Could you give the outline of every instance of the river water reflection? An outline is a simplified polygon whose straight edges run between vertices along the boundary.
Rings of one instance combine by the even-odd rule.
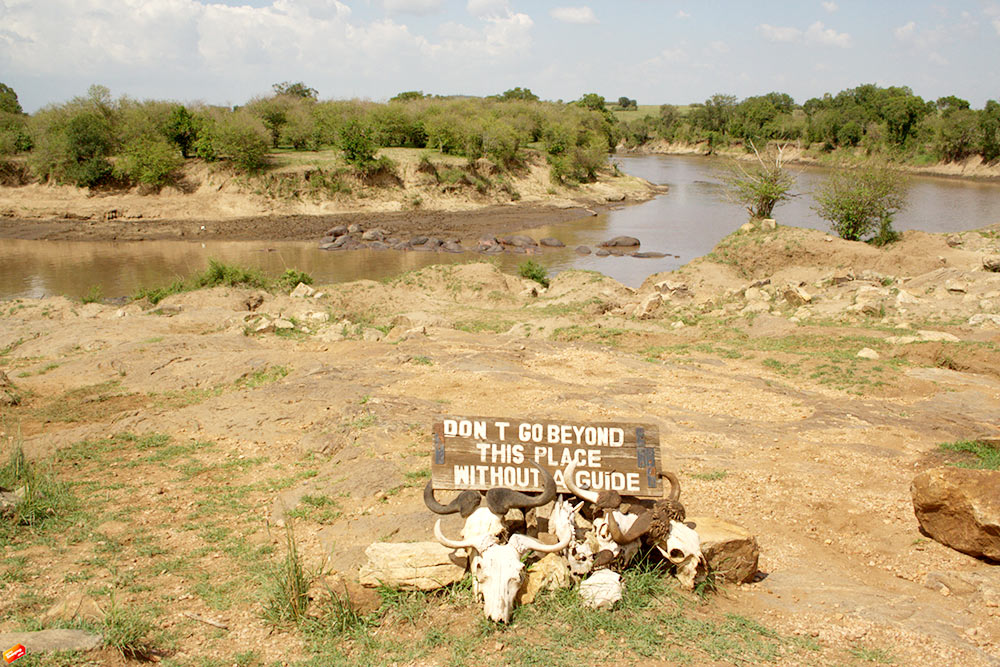
[[[432,264],[471,261],[476,255],[380,251],[323,252],[314,243],[149,241],[135,242],[70,242],[10,240],[0,239],[0,298],[35,297],[56,294],[80,297],[98,285],[106,298],[133,294],[139,287],[158,286],[205,269],[209,258],[258,267],[275,274],[290,267],[311,273],[319,284],[360,279],[381,279]],[[741,207],[726,201],[718,173],[719,160],[697,156],[641,156],[617,158],[624,171],[670,187],[669,193],[646,203],[527,232],[536,239],[551,235],[562,240],[568,248],[548,251],[534,258],[554,273],[569,268],[593,269],[636,287],[651,273],[673,269],[705,253],[746,219]],[[973,229],[1000,222],[1000,184],[927,177],[912,177],[907,208],[896,217],[895,228],[940,232]],[[796,168],[798,197],[776,208],[778,223],[827,230],[828,224],[814,215],[810,193],[822,180],[826,170],[814,168]],[[623,234],[640,238],[643,249],[670,253],[668,257],[653,259],[582,256],[572,250],[577,245],[593,246],[609,237]],[[505,254],[496,258],[503,270],[514,271],[525,256]]]

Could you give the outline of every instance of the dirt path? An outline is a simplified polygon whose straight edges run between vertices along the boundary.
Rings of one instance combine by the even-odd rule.
[[[907,257],[906,272],[874,272],[886,256],[807,230],[781,229],[747,242],[728,238],[728,264],[701,260],[673,274],[652,277],[638,293],[596,274],[570,271],[557,275],[549,289],[532,297],[532,283],[481,264],[424,269],[386,284],[364,281],[323,288],[317,299],[267,294],[258,310],[247,311],[245,290],[219,288],[171,297],[156,307],[83,305],[59,298],[6,303],[0,310],[0,367],[26,396],[20,406],[2,408],[8,436],[17,423],[33,459],[63,452],[55,468],[91,503],[81,528],[47,543],[4,545],[5,563],[27,554],[31,559],[0,608],[0,632],[78,589],[82,569],[88,587],[108,586],[134,604],[170,602],[165,624],[181,641],[177,661],[204,655],[233,657],[233,641],[268,662],[309,655],[308,641],[262,622],[252,576],[236,577],[272,559],[285,539],[273,522],[294,506],[304,557],[350,577],[372,541],[432,540],[430,516],[420,498],[430,459],[430,423],[440,413],[589,421],[650,420],[660,426],[663,467],[678,471],[688,512],[733,520],[757,535],[762,551],[760,581],[724,589],[704,613],[737,613],[816,647],[778,661],[792,663],[1000,664],[1000,569],[922,537],[913,516],[909,487],[915,472],[950,460],[937,446],[995,429],[1000,405],[1000,328],[969,324],[970,315],[1000,311],[1000,276],[975,268],[993,238],[968,232],[955,248],[936,236],[909,234],[898,251]],[[814,302],[793,306],[780,295],[794,276],[801,276]],[[226,633],[175,618],[181,610],[224,619],[234,631]],[[483,649],[501,661],[514,660],[517,629]],[[461,624],[445,606],[416,624],[425,633],[436,622],[458,633]],[[891,336],[935,330],[944,340],[901,342]],[[450,655],[432,648],[410,664],[441,664]],[[877,316],[853,308],[874,291],[878,292]],[[10,602],[30,586],[41,601]],[[258,326],[281,319],[295,324],[283,331]],[[875,348],[880,360],[858,359],[861,347]],[[825,278],[849,269],[851,278],[841,282]],[[653,310],[637,312],[666,288]],[[822,268],[811,263],[822,252],[828,261]],[[629,652],[621,660],[648,664]]]

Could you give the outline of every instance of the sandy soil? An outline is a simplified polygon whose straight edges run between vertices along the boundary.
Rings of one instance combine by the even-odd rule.
[[[937,445],[996,431],[1000,404],[1000,324],[969,323],[973,314],[1000,314],[1000,276],[980,269],[982,254],[997,251],[997,229],[945,237],[911,232],[888,252],[807,230],[783,228],[728,237],[712,254],[673,273],[652,276],[638,292],[589,272],[562,272],[546,291],[485,264],[433,267],[384,284],[367,281],[324,287],[315,299],[265,294],[259,309],[247,311],[248,290],[219,288],[171,297],[157,306],[82,304],[61,298],[3,303],[0,309],[0,367],[26,396],[20,406],[2,408],[9,437],[17,424],[32,459],[65,453],[54,469],[64,478],[103,481],[77,490],[94,503],[96,528],[76,542],[69,535],[31,546],[29,574],[0,601],[0,619],[38,612],[82,585],[118,585],[120,600],[166,604],[160,625],[180,637],[176,660],[254,649],[267,663],[294,658],[304,648],[295,634],[271,631],[239,571],[259,556],[253,549],[284,544],[275,524],[291,506],[303,510],[297,529],[306,559],[352,577],[371,541],[431,540],[432,519],[419,497],[430,454],[430,424],[440,413],[587,420],[636,420],[660,425],[663,466],[679,473],[689,514],[706,514],[739,523],[757,535],[762,551],[759,582],[726,588],[712,608],[742,614],[784,633],[812,638],[819,646],[807,659],[814,664],[856,663],[868,648],[901,664],[996,665],[1000,660],[1000,569],[957,552],[919,534],[908,489],[915,472],[950,460]],[[118,433],[169,435],[174,451],[127,439],[103,440]],[[795,306],[781,297],[788,284],[802,285],[813,301]],[[226,621],[226,633],[179,616],[184,610]],[[29,588],[44,599],[26,611],[13,601]],[[283,319],[296,325],[280,336],[263,324]],[[333,513],[302,498],[334,498]],[[879,361],[856,358],[862,346],[878,350]],[[104,444],[94,459],[80,441]],[[5,558],[24,553],[15,545],[2,546]],[[923,330],[946,334],[946,340],[927,340]],[[114,567],[94,567],[95,553]],[[437,623],[458,622],[442,610]]]

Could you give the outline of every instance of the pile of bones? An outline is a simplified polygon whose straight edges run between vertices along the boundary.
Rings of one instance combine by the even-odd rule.
[[[662,474],[670,483],[670,490],[659,500],[623,497],[614,491],[601,491],[579,488],[574,482],[575,462],[562,471],[566,486],[577,498],[556,497],[556,483],[552,475],[536,464],[544,481],[542,493],[532,495],[505,488],[492,488],[485,492],[465,490],[446,505],[437,500],[430,481],[424,490],[424,502],[436,514],[458,514],[466,520],[460,539],[449,539],[442,531],[440,518],[435,522],[434,535],[446,547],[466,551],[475,595],[483,601],[485,616],[496,622],[509,622],[524,575],[523,556],[531,551],[541,554],[560,554],[574,578],[583,579],[588,591],[598,591],[588,602],[596,606],[619,599],[623,590],[619,573],[638,552],[644,541],[675,566],[675,577],[689,590],[704,574],[704,560],[693,524],[684,523],[685,511],[679,500],[680,490],[676,475],[669,473]],[[554,502],[549,513],[547,531],[557,541],[550,545],[526,533],[538,533],[532,510]],[[529,531],[527,527],[535,523],[535,531]]]

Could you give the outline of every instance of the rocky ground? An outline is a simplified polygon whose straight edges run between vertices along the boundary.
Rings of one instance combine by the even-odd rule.
[[[922,536],[913,513],[909,485],[917,472],[963,458],[938,446],[996,432],[1000,404],[1000,273],[984,270],[984,259],[1000,251],[1000,227],[948,236],[909,232],[887,250],[835,239],[817,231],[780,227],[732,234],[709,255],[669,274],[653,275],[636,291],[590,271],[560,273],[547,289],[484,263],[428,268],[387,283],[363,281],[289,295],[220,287],[122,307],[51,298],[0,304],[0,368],[9,379],[3,410],[4,448],[20,440],[31,459],[69,485],[78,503],[51,520],[52,529],[15,535],[0,551],[0,632],[59,626],[68,600],[99,606],[126,605],[153,614],[168,664],[267,664],[305,660],[410,664],[555,664],[598,655],[625,664],[776,662],[789,664],[938,663],[1000,664],[1000,569]],[[725,587],[703,599],[676,592],[652,606],[662,614],[648,637],[617,641],[599,624],[591,625],[590,654],[555,646],[528,611],[501,633],[476,624],[480,610],[466,597],[385,597],[383,623],[367,634],[318,635],[265,622],[269,565],[285,555],[285,525],[291,518],[302,559],[335,586],[354,578],[371,542],[431,540],[432,517],[420,499],[430,466],[430,424],[440,414],[513,416],[574,421],[638,421],[659,424],[663,466],[678,473],[689,514],[713,516],[740,524],[758,536],[761,572],[754,583]],[[116,652],[79,655],[97,665],[124,661]]]

